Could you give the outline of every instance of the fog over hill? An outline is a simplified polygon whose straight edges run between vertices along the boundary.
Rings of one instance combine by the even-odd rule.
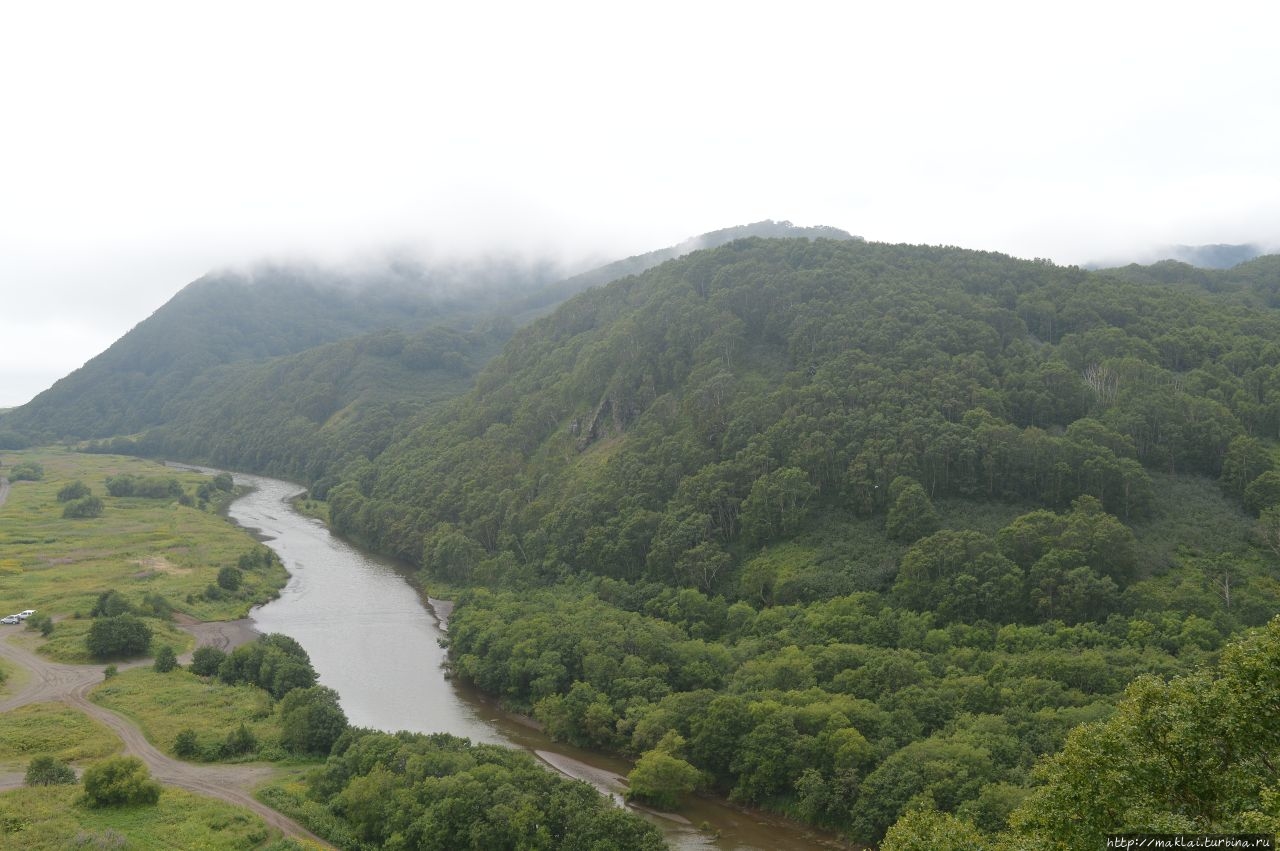
[[[272,262],[215,271],[190,284],[105,351],[27,403],[0,418],[0,443],[11,445],[59,439],[87,439],[134,434],[181,419],[197,394],[212,394],[212,377],[223,387],[249,378],[242,368],[229,378],[227,368],[301,353],[346,339],[391,329],[418,335],[443,324],[459,332],[479,332],[487,342],[460,343],[446,350],[459,356],[450,360],[453,377],[466,374],[493,354],[511,330],[578,292],[651,267],[694,250],[749,236],[853,239],[842,230],[767,220],[698,235],[675,246],[624,259],[568,278],[559,259],[496,252],[464,257],[427,257],[406,251],[332,265]],[[331,400],[322,404],[308,403],[302,413],[314,420],[344,408],[353,398],[330,388],[313,392]],[[414,369],[426,362],[417,355],[408,355]],[[424,346],[435,351],[439,336]],[[223,410],[222,422],[238,409]],[[312,365],[309,375],[324,373]],[[386,350],[375,343],[369,352]]]

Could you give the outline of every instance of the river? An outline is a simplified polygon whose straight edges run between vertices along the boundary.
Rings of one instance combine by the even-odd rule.
[[[307,651],[322,683],[336,690],[351,724],[388,731],[445,732],[471,739],[526,749],[565,774],[586,781],[621,804],[622,777],[630,770],[625,761],[562,745],[445,676],[441,623],[393,563],[365,552],[330,534],[325,525],[294,510],[289,501],[303,488],[278,480],[236,473],[235,484],[253,488],[229,506],[230,519],[255,533],[280,556],[291,577],[278,599],[253,610],[250,615],[260,633],[279,632],[295,638]],[[815,851],[832,846],[803,828],[753,813],[744,813],[719,801],[697,798],[673,815],[636,809],[661,828],[669,844],[678,849],[779,849],[783,851]],[[711,831],[694,827],[706,823]]]

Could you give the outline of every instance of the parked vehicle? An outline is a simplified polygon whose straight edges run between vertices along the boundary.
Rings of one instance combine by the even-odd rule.
[[[16,614],[16,618],[17,617],[21,620],[25,620],[30,616],[35,614],[37,610],[25,610]]]
[[[0,619],[0,623],[7,624],[19,624],[22,620],[18,615],[14,614]]]

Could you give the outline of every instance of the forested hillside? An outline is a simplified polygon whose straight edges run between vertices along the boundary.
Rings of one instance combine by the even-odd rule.
[[[92,442],[91,451],[178,459],[309,482],[315,495],[322,496],[337,471],[353,460],[376,455],[428,408],[466,392],[479,368],[497,352],[511,333],[510,322],[495,321],[474,330],[460,331],[444,326],[413,332],[390,330],[353,337],[283,357],[224,366],[198,376],[166,406],[166,421],[139,435]]]
[[[1033,783],[1032,766],[1058,749],[1078,722],[1108,718],[1127,683],[1142,674],[1175,675],[1212,663],[1225,639],[1280,610],[1275,550],[1280,485],[1272,447],[1280,428],[1280,314],[1269,307],[1278,279],[1272,257],[1202,280],[1178,280],[1171,267],[1093,273],[973,251],[846,242],[748,239],[684,258],[576,297],[515,336],[468,393],[367,463],[355,463],[329,495],[334,526],[456,586],[489,586],[464,593],[451,621],[451,659],[461,677],[535,715],[565,740],[640,755],[640,766],[665,765],[675,791],[701,785],[874,843],[904,814],[932,806],[990,834],[1003,830]]]
[[[248,272],[218,272],[194,282],[100,355],[0,421],[7,442],[99,438],[136,433],[153,426],[173,422],[181,413],[173,409],[192,398],[192,384],[225,365],[255,363],[385,328],[417,331],[450,319],[463,329],[507,299],[558,278],[554,266],[495,260],[461,268],[400,264],[368,272],[341,273],[312,267],[263,266]]]
[[[749,236],[855,239],[842,231],[767,220],[704,234],[672,247],[631,257],[561,280],[557,264],[500,257],[433,263],[403,259],[342,271],[306,266],[262,266],[249,272],[220,272],[191,284],[112,347],[25,406],[0,416],[0,446],[14,448],[58,440],[96,439],[96,450],[176,459],[293,478],[325,489],[338,470],[354,459],[375,457],[390,442],[410,428],[424,410],[469,388],[475,371],[497,352],[516,327],[542,315],[569,296],[702,248]]]

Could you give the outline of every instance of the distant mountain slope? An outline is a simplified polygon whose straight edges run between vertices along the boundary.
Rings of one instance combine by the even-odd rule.
[[[1263,255],[1267,250],[1259,244],[1235,244],[1173,245],[1142,253],[1128,265],[1158,264],[1169,261],[1202,269],[1229,269]],[[1112,267],[1124,262],[1124,258],[1113,258],[1106,262],[1094,262],[1086,265],[1092,269]]]
[[[1280,255],[1261,255],[1227,268],[1204,268],[1176,260],[1164,260],[1148,265],[1131,264],[1123,267],[1101,270],[1109,275],[1140,283],[1156,283],[1173,286],[1188,286],[1219,293],[1228,293],[1261,306],[1280,307]]]
[[[749,235],[852,238],[842,231],[766,221],[706,234],[677,246],[637,256],[559,282],[554,264],[495,258],[448,264],[399,259],[370,270],[341,272],[311,267],[264,266],[248,273],[215,273],[193,283],[103,353],[28,404],[0,418],[0,439],[14,444],[133,435],[137,439],[103,444],[117,450],[200,461],[317,481],[345,458],[375,453],[422,408],[467,388],[470,374],[496,352],[513,328],[576,292],[655,265],[698,246]]]
[[[295,353],[330,342],[384,328],[417,328],[487,308],[485,296],[493,289],[509,293],[545,283],[553,276],[549,268],[494,261],[460,273],[458,269],[433,269],[403,264],[358,277],[315,268],[263,266],[250,273],[216,272],[194,282],[105,351],[25,405],[6,414],[0,426],[40,439],[82,439],[132,433],[167,421],[172,414],[165,408],[200,376],[220,366]]]
[[[225,365],[202,374],[165,404],[166,421],[136,436],[94,441],[93,451],[179,459],[311,482],[313,490],[323,493],[324,479],[354,457],[373,457],[431,406],[462,393],[470,386],[474,372],[497,352],[511,330],[500,323],[479,331],[459,331],[441,326],[417,332],[388,330],[345,339],[274,359]]]

